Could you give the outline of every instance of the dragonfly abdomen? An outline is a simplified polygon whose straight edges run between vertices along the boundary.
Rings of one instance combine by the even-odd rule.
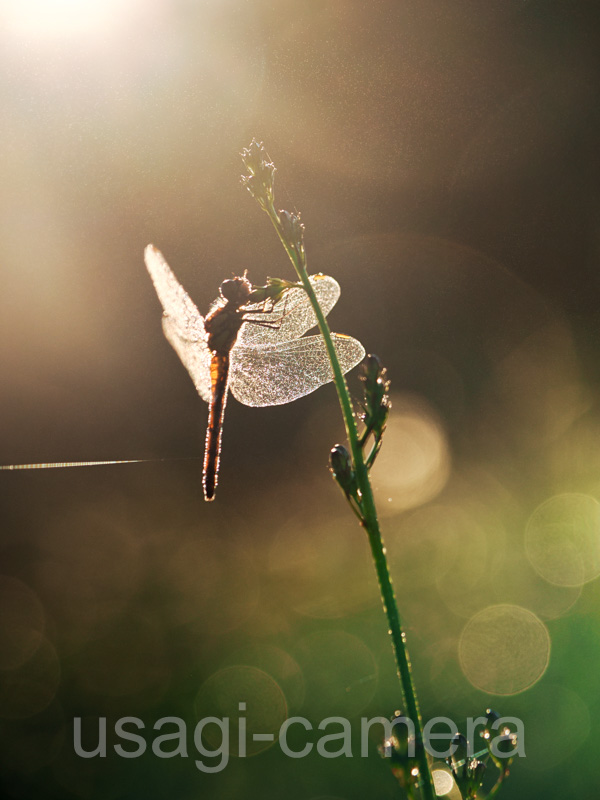
[[[217,485],[220,457],[223,423],[228,391],[229,367],[229,354],[213,353],[210,366],[211,378],[211,397],[206,438],[203,474],[203,484],[205,500],[211,502],[214,498]]]

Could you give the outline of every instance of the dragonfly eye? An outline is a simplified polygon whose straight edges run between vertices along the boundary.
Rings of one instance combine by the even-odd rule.
[[[241,305],[247,301],[252,291],[252,284],[244,277],[237,277],[223,281],[220,287],[220,295],[226,300]]]

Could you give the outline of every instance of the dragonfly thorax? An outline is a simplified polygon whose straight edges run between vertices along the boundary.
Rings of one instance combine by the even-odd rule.
[[[222,298],[238,308],[247,302],[252,291],[252,285],[246,277],[237,276],[231,279],[228,279],[222,282],[219,290]]]
[[[231,349],[235,343],[239,332],[244,322],[244,306],[248,301],[253,288],[245,275],[226,280],[220,286],[220,299],[212,307],[204,322],[209,349],[213,353],[217,352],[228,357]]]

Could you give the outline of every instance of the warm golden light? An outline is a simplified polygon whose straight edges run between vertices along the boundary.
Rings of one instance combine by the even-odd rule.
[[[384,445],[372,472],[375,492],[380,499],[382,514],[391,514],[399,511],[417,507],[433,499],[444,488],[450,473],[450,455],[444,431],[436,416],[423,400],[413,395],[392,395],[392,410],[387,427]]]
[[[140,5],[137,0],[8,0],[2,5],[1,16],[4,27],[15,38],[35,39],[44,41],[85,38],[101,38],[118,30],[127,19],[133,8]]]

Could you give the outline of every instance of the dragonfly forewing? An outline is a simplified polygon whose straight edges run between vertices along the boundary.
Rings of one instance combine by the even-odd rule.
[[[210,368],[211,354],[206,344],[206,333],[203,318],[196,306],[178,281],[159,250],[149,244],[144,251],[145,263],[164,311],[162,322],[164,334],[186,368],[199,394],[206,402],[210,402],[211,394],[211,385]]]
[[[165,260],[161,252],[152,245],[147,245],[144,254],[146,266],[150,275],[163,308],[165,317],[170,319],[177,328],[181,337],[190,342],[204,341],[206,336],[203,319],[196,306],[185,290],[178,281]]]
[[[201,340],[189,340],[182,334],[181,329],[175,320],[168,316],[163,316],[163,329],[165,336],[176,352],[192,379],[198,393],[207,403],[211,401],[211,353],[205,341]]]

